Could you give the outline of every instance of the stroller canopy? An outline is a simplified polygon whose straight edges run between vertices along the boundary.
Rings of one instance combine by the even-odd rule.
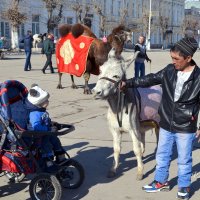
[[[28,113],[25,107],[24,102],[24,101],[28,94],[28,91],[26,87],[20,82],[16,80],[8,80],[3,83],[0,84],[0,113],[4,119],[11,121],[14,121],[16,125],[23,129],[26,129],[27,125],[28,115]]]

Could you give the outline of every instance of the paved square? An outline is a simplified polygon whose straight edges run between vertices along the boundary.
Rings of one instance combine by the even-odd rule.
[[[110,179],[106,178],[107,171],[112,166],[112,137],[108,130],[106,118],[107,108],[107,102],[94,100],[92,95],[84,95],[82,86],[84,82],[83,78],[75,78],[75,82],[79,85],[79,89],[75,90],[71,89],[70,84],[71,84],[69,75],[63,75],[62,82],[64,89],[60,90],[56,89],[58,81],[58,77],[57,73],[51,75],[49,70],[45,75],[41,71],[45,61],[45,57],[43,57],[39,54],[34,54],[31,59],[32,65],[32,70],[27,72],[23,71],[25,59],[25,55],[6,55],[6,60],[0,60],[0,82],[10,79],[14,79],[20,81],[30,89],[31,83],[36,83],[46,90],[50,92],[50,104],[48,110],[53,120],[65,123],[73,123],[76,129],[75,131],[61,137],[62,144],[71,156],[82,164],[85,170],[85,180],[83,184],[79,189],[71,190],[63,189],[63,195],[62,200],[130,200],[172,200],[176,199],[177,185],[177,162],[176,157],[173,157],[170,169],[170,182],[172,186],[172,191],[164,193],[162,192],[155,194],[148,194],[142,191],[142,186],[152,181],[154,176],[155,156],[154,152],[156,145],[155,135],[149,131],[146,138],[146,150],[144,160],[144,168],[145,178],[141,181],[136,181],[136,159],[132,151],[132,145],[130,135],[124,135],[120,160],[120,166],[118,172],[118,176],[114,179]],[[0,198],[3,200],[24,200],[30,199],[28,190],[29,184],[29,179],[19,184],[7,184],[7,179],[4,177],[0,177]],[[199,153],[200,149],[194,149],[193,154],[193,168],[192,185],[193,193],[192,200],[199,200],[200,192],[199,193],[200,183],[200,160]],[[147,53],[152,60],[151,72],[155,72],[161,69],[171,62],[171,59],[168,51],[154,51]],[[97,77],[91,75],[90,84],[92,88],[96,82]],[[194,57],[196,62],[200,65],[200,54],[198,51]],[[134,70],[133,63],[128,72],[128,77],[132,77]],[[150,66],[146,63],[146,73],[150,73]],[[125,52],[126,57],[131,56],[132,52]],[[55,57],[52,58],[55,66]]]

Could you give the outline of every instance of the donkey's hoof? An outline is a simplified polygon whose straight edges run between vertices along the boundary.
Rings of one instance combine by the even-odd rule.
[[[58,84],[57,87],[57,89],[63,89],[62,85],[60,84]]]
[[[107,175],[107,178],[112,178],[116,176],[116,172],[112,171],[109,171]]]
[[[143,179],[143,174],[137,174],[136,179],[137,180],[139,181]]]

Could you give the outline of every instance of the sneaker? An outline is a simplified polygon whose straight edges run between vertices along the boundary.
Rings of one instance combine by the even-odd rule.
[[[177,198],[181,200],[184,199],[184,200],[188,200],[190,196],[190,188],[188,187],[182,187],[178,189]]]
[[[169,191],[170,189],[169,183],[167,182],[163,184],[159,182],[154,180],[151,184],[143,186],[142,189],[146,191],[147,192],[151,193],[161,191]]]

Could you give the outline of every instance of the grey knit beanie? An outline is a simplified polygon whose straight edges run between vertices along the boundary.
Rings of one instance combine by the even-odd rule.
[[[175,42],[175,46],[177,46],[185,55],[189,56],[193,56],[193,55],[196,51],[198,47],[198,43],[197,42],[194,38],[188,37],[182,39],[176,43]]]

